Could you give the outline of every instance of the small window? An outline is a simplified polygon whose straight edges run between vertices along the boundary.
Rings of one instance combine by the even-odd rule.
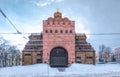
[[[72,33],[72,30],[70,30],[70,33]]]
[[[52,30],[50,30],[50,33],[52,33]]]
[[[65,33],[68,33],[68,30],[66,30]]]
[[[48,30],[44,31],[47,33],[48,33]]]
[[[25,54],[25,56],[31,56],[31,54]]]
[[[60,33],[63,33],[62,29],[61,31],[60,29]]]
[[[93,59],[93,57],[91,56],[87,56],[87,59]]]
[[[37,63],[42,63],[42,60],[41,59],[37,59]]]
[[[57,29],[56,31],[55,29],[55,33],[58,33]]]
[[[37,54],[37,56],[41,56],[41,54]]]
[[[81,57],[76,57],[76,61],[81,61]]]
[[[80,57],[75,57],[80,60],[82,58]]]
[[[46,23],[49,24],[49,23],[50,22]]]
[[[76,56],[76,61],[77,63],[81,63],[81,57],[79,55],[77,58]]]
[[[81,59],[81,57],[76,57],[77,59]]]

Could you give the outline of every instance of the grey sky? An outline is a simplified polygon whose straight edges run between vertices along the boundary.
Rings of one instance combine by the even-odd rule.
[[[19,30],[23,32],[41,32],[42,30],[42,20],[44,20],[48,18],[49,17],[53,16],[53,14],[56,10],[58,7],[60,10],[61,13],[62,11],[63,16],[70,18],[72,20],[76,21],[76,32],[87,33],[120,33],[120,0],[0,0],[0,7],[9,17],[14,23]],[[89,36],[88,37],[88,41],[92,44],[96,51],[97,50],[98,52],[98,47],[100,44],[104,44],[113,48],[120,47],[120,35],[91,35]],[[15,31],[10,25],[3,17],[0,13],[0,32],[15,32]],[[13,40],[12,42],[16,42],[16,45],[21,44],[20,38],[21,39],[23,38],[21,37],[17,37],[14,35],[12,39],[12,36],[10,39],[10,35],[3,35],[5,38]],[[16,37],[17,38],[15,39],[13,38]],[[17,42],[20,41],[20,43]]]

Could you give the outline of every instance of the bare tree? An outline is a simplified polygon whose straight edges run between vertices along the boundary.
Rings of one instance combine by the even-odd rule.
[[[99,47],[99,51],[100,53],[105,51],[105,47],[106,49],[105,45],[100,45]]]
[[[99,48],[99,62],[109,62],[111,59],[111,48],[109,47],[104,46],[106,45],[100,45]]]
[[[112,51],[110,47],[106,47],[105,52],[109,54],[111,54],[111,50]]]
[[[100,45],[99,48],[99,62],[104,62],[104,54],[103,56],[105,49],[105,45]]]
[[[9,58],[9,57],[7,56],[12,55],[20,54],[20,51],[16,48],[18,47],[10,45],[10,43],[2,37],[0,37],[0,57],[3,57],[1,58],[0,58],[1,62],[4,62],[0,64],[0,66],[4,66],[5,68],[7,61],[8,63],[7,59],[8,61],[8,58],[12,60],[14,57],[14,56]]]

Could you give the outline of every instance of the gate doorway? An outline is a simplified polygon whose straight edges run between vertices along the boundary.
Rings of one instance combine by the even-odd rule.
[[[68,54],[66,50],[64,48],[60,47],[55,47],[57,48],[53,48],[51,51],[50,56],[50,66],[53,67],[67,67],[68,63]]]

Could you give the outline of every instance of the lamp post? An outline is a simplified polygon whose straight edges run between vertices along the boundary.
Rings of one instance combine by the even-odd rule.
[[[48,72],[48,77],[49,75],[49,65],[47,65],[48,69],[47,68]]]
[[[48,72],[48,77],[49,75],[49,56],[47,52],[48,62],[47,68]]]

